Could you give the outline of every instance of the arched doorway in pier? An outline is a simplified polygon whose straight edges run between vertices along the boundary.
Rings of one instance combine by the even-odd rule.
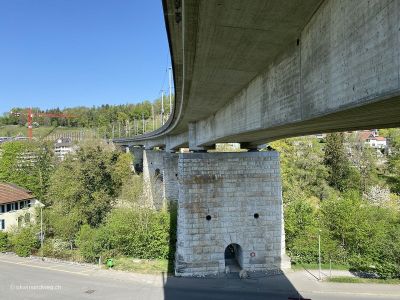
[[[242,269],[243,263],[243,258],[242,249],[240,245],[233,243],[228,245],[225,249],[224,255],[225,261],[225,266],[229,268],[230,272],[238,272]]]

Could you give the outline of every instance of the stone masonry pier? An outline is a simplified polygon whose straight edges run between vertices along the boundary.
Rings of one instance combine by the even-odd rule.
[[[282,210],[281,183],[279,165],[279,156],[276,151],[269,152],[211,153],[201,153],[179,154],[179,190],[178,213],[178,235],[175,269],[176,275],[183,276],[193,276],[217,274],[225,272],[227,259],[226,252],[228,246],[233,245],[229,262],[234,261],[235,267],[249,271],[265,271],[269,269],[280,269],[284,264],[285,238],[284,238]]]

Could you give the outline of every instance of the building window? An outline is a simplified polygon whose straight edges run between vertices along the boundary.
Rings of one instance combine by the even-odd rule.
[[[7,212],[11,211],[11,204],[9,204],[11,203],[7,204],[6,209]]]
[[[30,213],[26,213],[24,217],[25,217],[25,223],[30,223]]]
[[[25,206],[25,201],[21,201],[20,204],[20,209],[23,209]]]
[[[24,218],[23,216],[19,216],[18,219],[18,228],[21,228],[23,224]]]
[[[30,207],[31,207],[31,200],[27,200],[27,206]]]
[[[0,230],[4,230],[5,228],[5,221],[6,220],[2,219],[0,221]]]
[[[0,213],[4,213],[5,211],[5,206],[4,205],[0,205]]]

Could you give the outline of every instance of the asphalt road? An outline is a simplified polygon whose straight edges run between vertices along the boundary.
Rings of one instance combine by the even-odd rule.
[[[287,276],[282,275],[244,280],[223,278],[217,279],[165,278],[161,276],[150,276],[136,275],[97,269],[85,266],[80,266],[11,257],[0,256],[0,300],[37,299],[110,299],[114,300],[125,299],[131,299],[200,300],[218,300],[227,299],[231,300],[272,299],[285,299],[298,296],[297,289],[306,298],[315,300],[322,299],[330,300],[339,299],[391,299],[400,299],[400,287],[376,285],[351,285],[319,283],[303,274],[297,272]]]

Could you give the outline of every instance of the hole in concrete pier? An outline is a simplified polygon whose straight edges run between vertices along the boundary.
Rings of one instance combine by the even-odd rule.
[[[211,220],[211,216],[209,215],[207,215],[206,218],[206,220],[210,221]]]
[[[229,267],[229,272],[238,272],[242,269],[243,261],[242,249],[240,245],[233,243],[226,247],[224,254],[225,262],[225,267]]]
[[[259,218],[259,214],[257,213],[255,213],[254,216],[255,219],[258,219]]]

